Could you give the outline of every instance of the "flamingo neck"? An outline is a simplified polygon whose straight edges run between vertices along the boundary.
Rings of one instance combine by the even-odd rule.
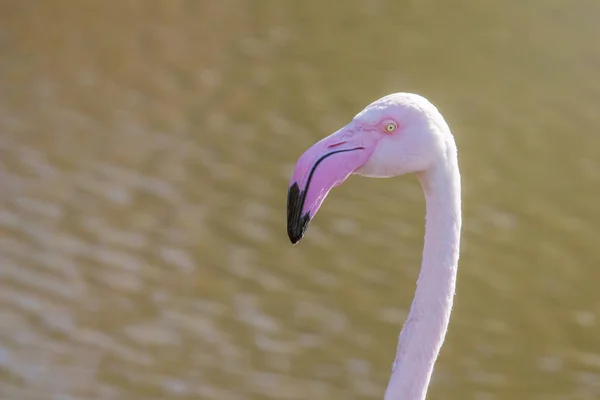
[[[433,368],[447,331],[454,298],[459,254],[461,219],[460,177],[455,147],[453,142],[448,157],[437,166],[418,176],[426,196],[426,223],[422,265],[413,302],[409,314],[400,334],[396,357],[393,364],[392,373],[385,396],[385,400],[421,400],[425,399]]]

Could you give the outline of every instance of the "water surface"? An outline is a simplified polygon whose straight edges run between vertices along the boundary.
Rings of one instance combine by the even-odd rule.
[[[376,180],[353,177],[331,194],[300,245],[290,246],[285,229],[285,202],[288,181],[294,162],[309,145],[343,125],[372,100],[394,91],[417,91],[432,100],[446,117],[458,141],[464,189],[464,231],[457,297],[447,340],[439,359],[428,399],[455,399],[596,399],[600,394],[599,260],[600,94],[598,35],[600,4],[592,0],[507,2],[354,0],[336,4],[315,1],[129,1],[107,5],[101,2],[29,2],[12,0],[0,5],[0,364],[0,393],[3,400],[124,399],[382,399],[400,330],[413,294],[422,249],[424,202],[415,178]]]

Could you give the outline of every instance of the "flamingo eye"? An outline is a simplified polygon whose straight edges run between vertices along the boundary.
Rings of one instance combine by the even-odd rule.
[[[391,133],[395,131],[397,129],[397,125],[395,123],[391,122],[389,123],[387,123],[384,128],[387,133]]]

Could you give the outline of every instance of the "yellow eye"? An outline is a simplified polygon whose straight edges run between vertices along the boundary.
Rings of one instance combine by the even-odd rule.
[[[385,125],[385,130],[387,133],[391,133],[395,131],[397,129],[397,125],[394,123],[392,122]]]

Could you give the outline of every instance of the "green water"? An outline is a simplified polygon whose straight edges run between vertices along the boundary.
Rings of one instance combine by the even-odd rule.
[[[413,91],[428,97],[443,112],[457,139],[463,180],[464,232],[456,301],[448,336],[437,364],[428,399],[588,400],[600,398],[599,243],[600,121],[600,3],[591,0],[506,2],[349,0],[345,2],[291,1],[147,1],[101,2],[6,0],[0,4],[0,371],[0,396],[3,400],[126,399],[382,399],[400,331],[410,303],[421,257],[425,203],[415,178],[376,180],[353,177],[329,196],[300,246],[289,245],[285,224],[286,186],[295,161],[311,143],[339,128],[371,101],[394,91]]]

